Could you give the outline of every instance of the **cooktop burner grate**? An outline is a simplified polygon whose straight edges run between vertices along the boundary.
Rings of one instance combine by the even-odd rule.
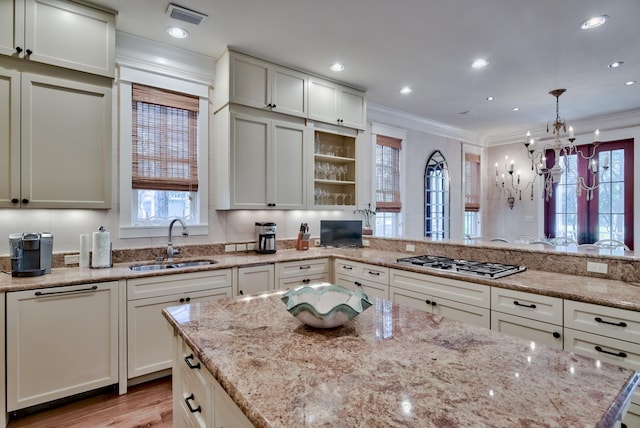
[[[526,267],[514,265],[474,261],[458,259],[453,259],[440,256],[424,255],[422,256],[417,256],[397,259],[397,262],[401,264],[419,266],[428,269],[455,272],[472,276],[492,278],[498,278],[502,277],[526,270]]]

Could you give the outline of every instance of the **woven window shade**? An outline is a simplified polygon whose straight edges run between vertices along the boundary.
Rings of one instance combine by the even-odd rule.
[[[480,155],[465,153],[465,211],[479,212],[480,208]]]
[[[399,167],[401,144],[401,140],[385,136],[378,135],[376,138],[376,210],[382,212],[400,212],[402,207],[400,195],[400,165]]]
[[[168,191],[198,191],[197,164],[197,122],[199,107],[199,98],[141,85],[133,84],[133,95],[132,147],[132,188]]]

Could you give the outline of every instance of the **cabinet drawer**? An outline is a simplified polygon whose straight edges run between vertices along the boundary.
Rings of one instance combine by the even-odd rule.
[[[357,278],[360,276],[360,264],[356,262],[339,259],[334,260],[334,271],[335,275],[345,275]]]
[[[388,285],[389,281],[389,268],[373,265],[364,264],[362,266],[361,277],[362,279]]]
[[[127,298],[130,300],[196,291],[228,287],[232,286],[232,273],[231,269],[187,273],[166,275],[131,279],[127,280]]]
[[[389,286],[372,281],[365,280],[341,274],[337,274],[334,283],[350,290],[358,290],[362,291],[371,299],[376,297],[388,300],[389,298]]]
[[[325,259],[315,259],[302,261],[298,261],[278,263],[277,267],[279,274],[279,279],[323,273],[328,273],[328,259],[324,258]]]
[[[485,285],[456,280],[394,269],[390,269],[389,273],[390,277],[389,284],[392,286],[419,293],[423,293],[430,296],[442,298],[458,302],[489,309],[490,305],[490,287]]]
[[[562,330],[561,326],[556,325],[498,312],[492,312],[491,317],[491,329],[509,335],[518,337],[542,344],[554,347],[559,349],[563,349],[563,345]]]
[[[279,283],[278,285],[279,289],[288,289],[292,288],[311,284],[316,283],[320,283],[329,282],[329,273],[318,273],[316,274],[306,275],[297,277],[280,279]]]
[[[181,379],[186,380],[190,383],[197,385],[202,388],[206,387],[205,371],[207,370],[192,350],[182,341],[182,351],[179,355],[179,360],[177,364],[181,371]]]
[[[492,311],[497,311],[517,316],[554,324],[558,325],[562,325],[563,312],[562,303],[562,299],[546,296],[495,287],[491,287],[491,307]]]
[[[640,312],[626,310],[573,301],[569,300],[564,300],[564,323],[565,327],[611,337],[631,342],[640,343]]]

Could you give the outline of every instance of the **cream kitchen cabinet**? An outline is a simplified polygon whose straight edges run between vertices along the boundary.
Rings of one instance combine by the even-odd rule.
[[[0,54],[27,60],[109,77],[113,77],[115,72],[115,17],[113,13],[70,1],[58,0],[3,0],[0,4]]]
[[[238,295],[244,295],[273,290],[275,281],[275,269],[274,264],[260,264],[262,265],[246,266],[237,268],[237,273]]]
[[[376,297],[389,300],[389,268],[340,259],[335,259],[334,263],[335,283],[351,290],[361,290],[371,298]]]
[[[7,411],[13,411],[118,383],[118,312],[119,290],[118,281],[114,281],[6,293],[7,390]]]
[[[307,117],[308,76],[301,72],[264,61],[254,57],[232,51],[226,51],[218,60],[216,64],[216,90],[214,94],[214,112],[228,103],[233,103],[294,116]]]
[[[228,106],[216,113],[217,153],[217,209],[304,209],[306,205],[306,182],[307,169],[305,161],[307,155],[306,142],[308,131],[303,119],[288,121],[285,116],[268,113],[253,114],[249,108],[230,112]]]
[[[323,79],[312,76],[309,79],[309,119],[352,128],[362,130],[366,129],[366,111],[365,92],[345,86]]]
[[[254,427],[194,353],[179,336],[175,335],[175,357],[173,391],[173,409],[174,427],[179,428],[209,427],[218,428],[249,428]]]
[[[131,279],[127,281],[127,366],[128,380],[172,368],[172,330],[162,315],[162,308],[192,303],[196,301],[218,299],[232,296],[232,269],[177,274]]]
[[[0,188],[0,207],[57,208],[82,208],[86,209],[111,208],[111,84],[100,78],[87,77],[82,82],[33,72],[20,72],[13,69],[15,62],[0,59],[0,150],[1,181]],[[47,70],[42,66],[31,66],[27,64],[25,68]]]
[[[449,318],[483,327],[490,328],[490,287],[474,283],[395,269],[389,269],[390,298],[393,302],[406,305]]]
[[[562,327],[563,323],[563,299],[495,287],[491,287],[491,329],[507,334],[523,338],[546,345],[562,349],[563,345]]]
[[[357,188],[356,183],[357,172],[356,167],[356,147],[357,131],[350,129],[342,129],[324,126],[314,130],[313,178],[311,192],[314,198],[311,207],[319,209],[333,209],[337,207],[350,206],[352,210],[356,203]]]
[[[326,282],[330,281],[330,270],[329,259],[325,258],[315,259],[299,261],[282,262],[276,264],[276,281],[279,289],[288,289],[313,283]]]

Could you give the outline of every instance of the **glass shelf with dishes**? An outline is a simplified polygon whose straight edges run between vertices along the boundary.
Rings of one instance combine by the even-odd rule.
[[[316,130],[314,136],[314,207],[356,206],[356,180],[355,137],[330,133]]]

